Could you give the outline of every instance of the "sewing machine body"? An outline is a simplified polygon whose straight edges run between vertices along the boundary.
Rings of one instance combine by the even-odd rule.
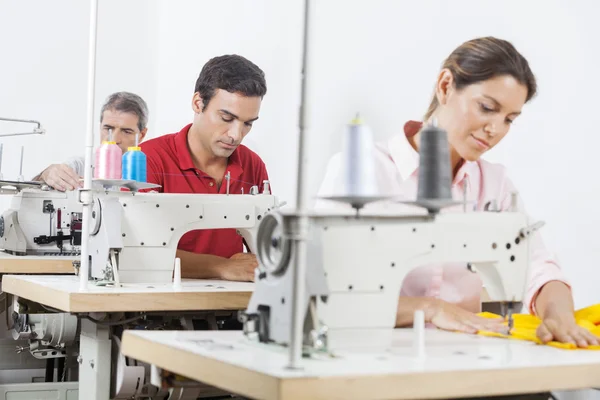
[[[81,240],[82,206],[77,200],[77,193],[73,191],[65,192],[37,189],[24,189],[13,195],[10,208],[4,212],[0,218],[0,246],[5,252],[16,255],[80,255]]]
[[[527,278],[529,255],[528,237],[531,232],[526,214],[516,212],[470,212],[415,215],[309,215],[306,229],[307,253],[306,291],[304,295],[304,346],[310,348],[323,349],[327,347],[327,332],[339,329],[394,329],[399,295],[403,281],[409,272],[420,266],[437,263],[464,262],[464,266],[479,274],[492,300],[511,304],[522,302]],[[258,332],[259,340],[286,345],[290,343],[290,325],[292,316],[293,256],[295,249],[291,239],[302,230],[298,225],[299,215],[292,213],[276,213],[268,216],[261,225],[258,240],[259,268],[256,272],[256,287],[245,315],[245,332]]]
[[[253,251],[259,222],[264,215],[279,206],[277,198],[269,194],[253,194],[237,195],[141,193],[113,191],[102,191],[94,194],[94,200],[90,241],[90,253],[91,257],[90,278],[96,280],[115,281],[112,265],[116,264],[120,283],[167,283],[172,281],[176,251],[180,239],[186,232],[202,229],[237,229],[244,239],[248,247]]]

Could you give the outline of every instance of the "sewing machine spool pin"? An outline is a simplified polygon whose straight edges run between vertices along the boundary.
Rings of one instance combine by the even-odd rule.
[[[418,310],[414,312],[413,325],[414,334],[413,341],[413,346],[414,356],[418,358],[423,358],[425,355],[425,318],[423,310]]]
[[[230,191],[230,184],[231,176],[230,171],[227,171],[227,173],[225,177],[226,181],[226,194],[229,195]]]

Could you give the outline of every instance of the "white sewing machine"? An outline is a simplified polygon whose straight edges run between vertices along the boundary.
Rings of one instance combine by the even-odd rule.
[[[291,297],[294,292],[294,264],[297,239],[302,237],[306,246],[306,283],[300,307],[304,329],[302,339],[304,350],[328,350],[332,344],[328,339],[331,333],[344,329],[394,329],[400,290],[405,277],[415,268],[429,264],[461,262],[474,273],[479,273],[491,299],[503,303],[511,326],[513,306],[522,302],[526,287],[529,261],[529,237],[540,225],[531,226],[526,215],[517,211],[517,199],[514,193],[510,211],[451,212],[439,213],[442,207],[458,204],[452,199],[449,152],[445,131],[430,125],[422,133],[418,197],[412,204],[427,209],[427,213],[415,214],[394,212],[392,207],[360,211],[366,202],[378,200],[376,189],[371,183],[375,179],[364,171],[374,172],[370,141],[370,132],[357,122],[350,125],[345,149],[347,169],[348,192],[341,196],[330,196],[356,207],[356,212],[339,215],[323,213],[273,212],[261,222],[257,243],[259,266],[256,272],[256,287],[243,320],[246,334],[257,333],[260,341],[291,345],[291,324],[293,313]],[[377,310],[363,313],[358,310]]]
[[[71,256],[80,254],[82,218],[82,206],[77,200],[77,192],[62,192],[43,188],[32,188],[33,183],[25,188],[18,188],[20,184],[16,184],[15,193],[12,199],[10,208],[4,212],[0,218],[0,249],[10,254],[17,255],[57,256],[58,255]]]
[[[524,214],[516,212],[471,212],[419,216],[345,215],[323,215],[313,214],[309,216],[306,290],[304,296],[305,346],[318,350],[327,350],[327,332],[342,329],[392,329],[395,325],[397,304],[403,280],[411,270],[425,264],[441,262],[465,262],[465,266],[480,274],[492,300],[506,302],[511,306],[522,301],[527,277],[529,257],[528,237],[533,232]],[[260,227],[257,246],[260,265],[256,272],[256,287],[247,310],[246,318],[246,332],[257,332],[260,341],[290,344],[291,301],[293,270],[290,266],[294,250],[293,242],[287,238],[297,235],[298,214],[275,212],[266,216]],[[377,312],[363,312],[359,310],[377,310]]]
[[[267,181],[262,194],[255,190],[248,194],[213,195],[209,194],[187,194],[141,193],[117,191],[95,191],[90,240],[90,278],[94,280],[127,283],[167,283],[173,280],[174,263],[177,246],[180,239],[186,232],[203,229],[237,229],[244,239],[251,252],[254,250],[258,225],[263,216],[281,206],[276,197],[270,194]]]

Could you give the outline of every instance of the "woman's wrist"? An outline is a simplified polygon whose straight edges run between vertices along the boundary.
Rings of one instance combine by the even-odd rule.
[[[430,323],[434,317],[438,312],[442,304],[442,301],[436,298],[422,298],[422,309],[424,313],[425,321],[426,323]]]
[[[570,291],[567,285],[559,281],[550,281],[541,288],[535,300],[536,308],[538,311],[538,316],[543,320],[550,318],[573,321],[574,319],[574,312],[573,303]]]
[[[414,316],[415,311],[420,310],[424,311],[425,321],[430,323],[437,311],[439,300],[434,298],[422,297],[399,297],[396,320],[396,326],[398,327],[409,326],[413,324]]]

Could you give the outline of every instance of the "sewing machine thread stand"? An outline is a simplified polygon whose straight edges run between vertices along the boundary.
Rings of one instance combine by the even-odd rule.
[[[45,134],[45,129],[41,125],[40,121],[20,119],[8,118],[0,117],[0,121],[14,122],[27,123],[31,123],[37,125],[31,132],[16,132],[0,134],[0,137],[15,136],[19,136],[37,134]]]

